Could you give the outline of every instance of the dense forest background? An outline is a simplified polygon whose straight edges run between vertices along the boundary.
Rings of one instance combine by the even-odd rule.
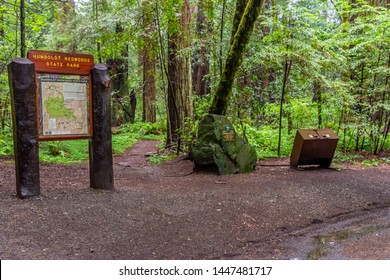
[[[200,119],[208,113],[230,52],[237,26],[237,12],[251,0],[59,0],[0,0],[0,156],[12,154],[11,100],[8,86],[7,65],[16,57],[25,57],[28,50],[35,49],[93,54],[97,63],[103,63],[109,66],[112,79],[112,126],[121,126],[119,131],[124,133],[145,129],[164,135],[165,146],[189,151],[196,138],[197,125]],[[262,3],[260,15],[256,22],[235,80],[226,112],[238,131],[257,149],[259,157],[289,156],[296,129],[332,128],[340,137],[339,153],[366,151],[375,155],[390,149],[389,133],[390,123],[390,0],[317,0],[313,1],[301,0],[258,0]]]

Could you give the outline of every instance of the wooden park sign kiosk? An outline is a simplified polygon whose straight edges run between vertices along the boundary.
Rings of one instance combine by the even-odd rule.
[[[31,50],[28,54],[28,59],[16,58],[8,66],[9,79],[12,101],[16,179],[16,185],[17,195],[21,198],[40,195],[39,170],[39,141],[59,141],[77,139],[89,139],[90,183],[91,187],[97,189],[113,189],[113,171],[111,125],[110,120],[110,80],[107,67],[101,64],[94,64],[93,56],[84,54],[52,52]]]

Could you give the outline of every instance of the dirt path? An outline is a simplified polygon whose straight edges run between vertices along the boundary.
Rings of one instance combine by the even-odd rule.
[[[145,155],[157,152],[156,141],[141,141],[122,156],[114,158],[115,191],[97,191],[89,188],[88,164],[63,165],[41,164],[41,196],[22,200],[14,196],[15,177],[13,164],[0,159],[0,259],[307,259],[390,259],[390,166],[367,168],[344,167],[341,171],[317,169],[297,172],[284,165],[288,162],[267,162],[268,167],[260,163],[253,174],[221,176],[208,173],[192,173],[192,161],[177,159],[162,165],[151,165]]]

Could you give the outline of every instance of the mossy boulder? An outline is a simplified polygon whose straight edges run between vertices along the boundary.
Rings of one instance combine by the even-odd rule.
[[[256,165],[257,158],[255,148],[247,143],[247,142],[236,133],[231,123],[226,116],[210,114],[201,120],[199,125],[197,141],[193,149],[193,157],[196,169],[201,169],[205,167],[209,167],[212,168],[216,166],[220,175],[239,173],[248,173],[253,171]]]

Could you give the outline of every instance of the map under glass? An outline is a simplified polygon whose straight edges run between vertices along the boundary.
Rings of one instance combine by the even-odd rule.
[[[38,81],[39,116],[40,132],[40,136],[55,136],[90,135],[90,119],[89,108],[90,104],[89,91],[89,76],[69,75],[47,74],[38,74]]]

